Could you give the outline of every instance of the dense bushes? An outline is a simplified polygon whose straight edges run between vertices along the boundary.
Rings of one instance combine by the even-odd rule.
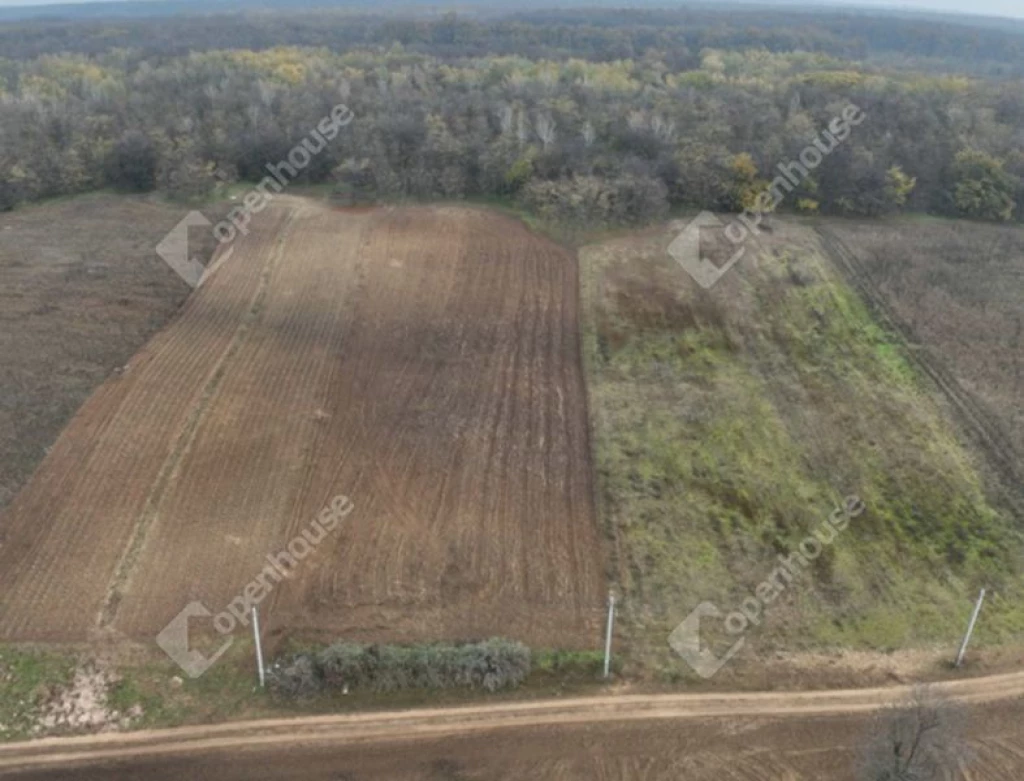
[[[108,182],[115,187],[131,191],[145,192],[153,189],[156,183],[156,171],[158,163],[157,152],[150,138],[143,133],[136,131],[127,131],[114,146],[108,164]]]
[[[547,219],[565,224],[640,224],[663,217],[668,211],[667,189],[662,182],[648,177],[624,176],[609,180],[588,176],[583,176],[557,181],[533,181],[522,189],[521,199],[527,208]]]
[[[272,691],[287,696],[306,696],[325,691],[363,689],[381,692],[415,688],[480,688],[490,691],[519,686],[529,673],[531,665],[530,651],[522,643],[496,638],[481,642],[458,645],[443,644],[407,646],[345,643],[341,641],[316,652],[307,651],[294,654],[273,664],[269,671],[268,681]]]

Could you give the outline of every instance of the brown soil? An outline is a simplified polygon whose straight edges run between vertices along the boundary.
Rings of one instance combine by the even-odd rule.
[[[594,646],[602,611],[601,553],[590,484],[585,399],[579,360],[575,258],[514,221],[484,211],[448,208],[383,209],[352,215],[296,199],[284,199],[253,221],[253,230],[187,302],[181,314],[86,402],[2,520],[0,639],[81,641],[103,635],[149,640],[190,601],[198,599],[215,611],[223,609],[337,494],[350,496],[356,508],[260,607],[270,635],[297,630],[370,639],[465,638],[501,634],[539,645]]]
[[[174,315],[191,290],[154,252],[154,247],[185,214],[183,207],[139,197],[98,194],[57,201],[0,214],[0,511],[26,482],[77,409],[101,383],[128,362],[131,356]],[[212,249],[212,235],[208,246],[196,247],[197,255]]]

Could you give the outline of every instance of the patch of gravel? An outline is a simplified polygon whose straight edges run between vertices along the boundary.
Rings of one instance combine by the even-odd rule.
[[[124,713],[108,708],[107,694],[111,686],[119,679],[105,670],[89,665],[77,669],[71,686],[58,694],[45,706],[43,714],[36,726],[35,731],[41,733],[72,731],[113,731],[130,728],[142,715],[142,709],[138,704]]]

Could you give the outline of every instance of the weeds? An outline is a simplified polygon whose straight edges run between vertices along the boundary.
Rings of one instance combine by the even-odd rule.
[[[764,652],[834,647],[892,648],[937,641],[954,642],[962,627],[948,618],[968,609],[979,585],[992,585],[1006,595],[1004,603],[988,614],[983,636],[995,640],[1013,636],[1024,624],[1020,607],[1022,539],[1009,518],[990,503],[973,459],[906,352],[902,339],[874,321],[869,310],[825,259],[813,233],[782,223],[773,234],[762,237],[758,259],[743,262],[711,291],[697,290],[663,253],[669,237],[644,234],[585,248],[581,253],[586,356],[601,517],[615,555],[614,576],[624,595],[622,619],[631,640],[630,659],[651,670],[675,663],[664,639],[673,626],[703,599],[726,605],[747,591],[847,493],[858,493],[868,508],[842,543],[819,560],[759,630],[758,648]]]

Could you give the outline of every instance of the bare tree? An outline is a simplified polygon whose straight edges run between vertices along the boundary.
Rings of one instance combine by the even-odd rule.
[[[538,137],[541,141],[545,150],[549,148],[554,142],[556,137],[556,123],[550,115],[546,114],[538,114],[535,121],[535,130]]]
[[[257,89],[260,101],[263,106],[268,108],[272,106],[275,97],[277,93],[277,89],[274,84],[263,79],[259,79],[257,83]]]
[[[963,735],[964,713],[962,706],[941,697],[926,686],[916,686],[906,699],[881,710],[874,720],[860,761],[857,778],[861,781],[946,781],[958,777],[958,773],[969,761],[970,753]]]
[[[529,141],[530,135],[528,120],[524,111],[520,111],[517,117],[517,138],[520,144],[525,144]]]
[[[515,114],[512,105],[506,104],[499,109],[497,113],[502,135],[507,135],[512,131]]]
[[[581,132],[581,136],[583,140],[585,147],[590,148],[595,141],[597,136],[596,131],[592,123],[588,120],[583,125]]]
[[[675,140],[676,131],[676,127],[674,122],[667,120],[661,115],[653,115],[650,120],[650,124],[651,130],[658,139],[664,142],[669,143]]]

